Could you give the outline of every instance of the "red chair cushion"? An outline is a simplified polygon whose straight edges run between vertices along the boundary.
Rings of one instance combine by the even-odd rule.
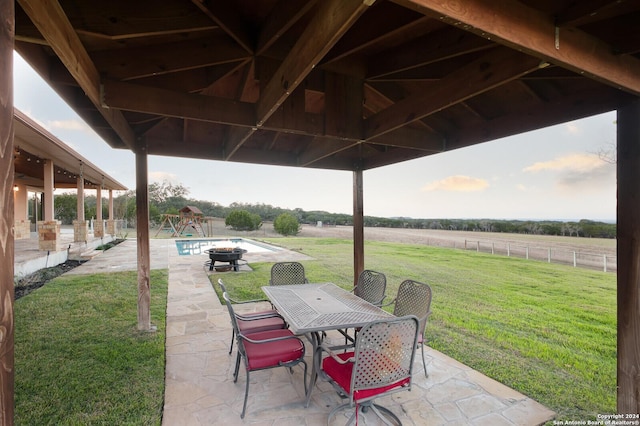
[[[344,389],[347,394],[351,394],[351,380],[353,372],[354,362],[349,362],[345,364],[341,364],[331,356],[323,358],[322,368],[340,387]],[[358,401],[362,399],[370,398],[390,390],[404,385],[410,383],[410,377],[391,384],[373,389],[359,390],[354,393],[354,401]],[[349,359],[354,356],[354,352],[348,352],[336,355],[343,360]]]
[[[278,329],[283,329],[287,327],[284,321],[281,317],[268,317],[252,320],[244,320],[237,318],[238,327],[241,333],[244,334],[252,333]]]
[[[291,338],[273,342],[261,343],[254,343],[244,340],[244,345],[250,371],[260,369],[273,367],[302,358],[304,355],[304,343],[298,338]],[[249,335],[245,336],[253,340],[263,340],[294,335],[289,329],[279,329],[247,334]]]

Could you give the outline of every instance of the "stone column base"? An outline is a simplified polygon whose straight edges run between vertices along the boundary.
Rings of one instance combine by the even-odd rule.
[[[38,221],[39,249],[39,250],[54,251],[58,251],[58,242],[60,238],[60,222],[56,220],[52,221]]]
[[[74,242],[86,242],[88,235],[88,221],[83,221],[73,220],[74,232]]]
[[[110,236],[115,236],[117,232],[117,225],[115,220],[107,220],[107,234],[112,235]]]
[[[30,222],[25,220],[17,220],[14,224],[14,237],[16,240],[25,239],[29,239],[31,235],[30,234]]]
[[[93,234],[95,238],[101,238],[105,236],[104,227],[104,221],[102,220],[98,220],[94,221],[94,227]]]

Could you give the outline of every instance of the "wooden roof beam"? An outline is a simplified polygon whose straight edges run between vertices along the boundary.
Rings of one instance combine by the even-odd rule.
[[[253,104],[236,101],[218,97],[192,94],[109,80],[104,80],[103,85],[102,102],[109,108],[182,118],[189,118],[197,120],[248,127],[255,126],[255,114]]]
[[[238,16],[236,12],[231,9],[228,2],[205,0],[192,0],[193,4],[201,10],[221,28],[247,52],[253,54],[254,50],[254,42],[251,37],[248,30],[244,25],[242,19]]]
[[[314,18],[299,38],[266,86],[257,105],[257,123],[258,127],[262,126],[284,101],[298,86],[334,45],[348,30],[363,12],[372,4],[375,0],[323,0],[317,4]]]
[[[368,72],[367,79],[372,80],[387,75],[423,66],[428,64],[492,47],[491,43],[484,39],[471,34],[464,33],[460,36],[454,37],[453,28],[446,28],[437,32],[418,39],[400,48],[396,48],[375,57],[368,65]]]
[[[442,20],[491,40],[524,52],[638,96],[640,92],[640,60],[630,55],[616,55],[610,45],[575,28],[558,28],[552,17],[514,0],[467,0],[463,3],[434,0],[393,0],[397,3],[428,14],[439,13]]]
[[[135,150],[136,146],[134,133],[120,111],[110,110],[101,106],[100,97],[100,78],[99,73],[70,23],[58,1],[41,2],[36,0],[19,0],[19,4],[45,38],[49,45],[64,64],[85,93],[122,140],[130,149]]]
[[[366,139],[374,138],[412,122],[419,120],[443,109],[520,77],[540,67],[540,60],[505,48],[496,48],[467,65],[451,73],[440,81],[437,87],[430,91],[417,93],[402,100],[365,120],[365,131]]]
[[[280,0],[274,7],[264,24],[258,39],[256,51],[256,55],[261,55],[314,6],[317,0],[306,1],[302,6],[300,0]]]

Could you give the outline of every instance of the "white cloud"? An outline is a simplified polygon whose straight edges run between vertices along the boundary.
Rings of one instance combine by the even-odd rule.
[[[452,191],[469,192],[482,191],[488,187],[489,187],[489,183],[485,179],[473,178],[468,176],[456,175],[439,180],[431,182],[426,185],[421,189],[424,191]]]
[[[572,135],[576,135],[582,133],[582,129],[578,126],[576,122],[570,122],[565,124],[565,126],[566,132]]]
[[[591,192],[610,185],[615,182],[615,165],[602,160],[598,155],[594,154],[582,153],[584,154],[572,154],[556,158],[549,161],[536,163],[523,169],[524,172],[530,172],[534,173],[546,171],[556,172],[556,184],[557,188],[563,191],[572,191],[579,190],[583,192]]]
[[[523,169],[524,172],[537,172],[546,170],[561,171],[586,172],[600,168],[607,164],[595,154],[577,153],[555,158],[555,159],[549,161],[533,163],[534,164]]]
[[[53,129],[69,130],[90,131],[90,127],[83,122],[79,120],[53,120],[49,122],[49,127]]]
[[[162,182],[166,181],[170,183],[175,184],[179,183],[180,181],[178,177],[175,173],[171,173],[159,171],[154,172],[149,172],[149,180],[152,182],[162,183]]]

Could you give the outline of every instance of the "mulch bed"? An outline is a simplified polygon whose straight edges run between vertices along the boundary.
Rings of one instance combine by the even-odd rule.
[[[42,269],[21,278],[14,283],[14,300],[17,300],[22,297],[43,286],[49,281],[85,263],[87,261],[68,260],[67,261],[56,266]],[[99,249],[107,250],[125,240],[119,239],[99,247]]]

